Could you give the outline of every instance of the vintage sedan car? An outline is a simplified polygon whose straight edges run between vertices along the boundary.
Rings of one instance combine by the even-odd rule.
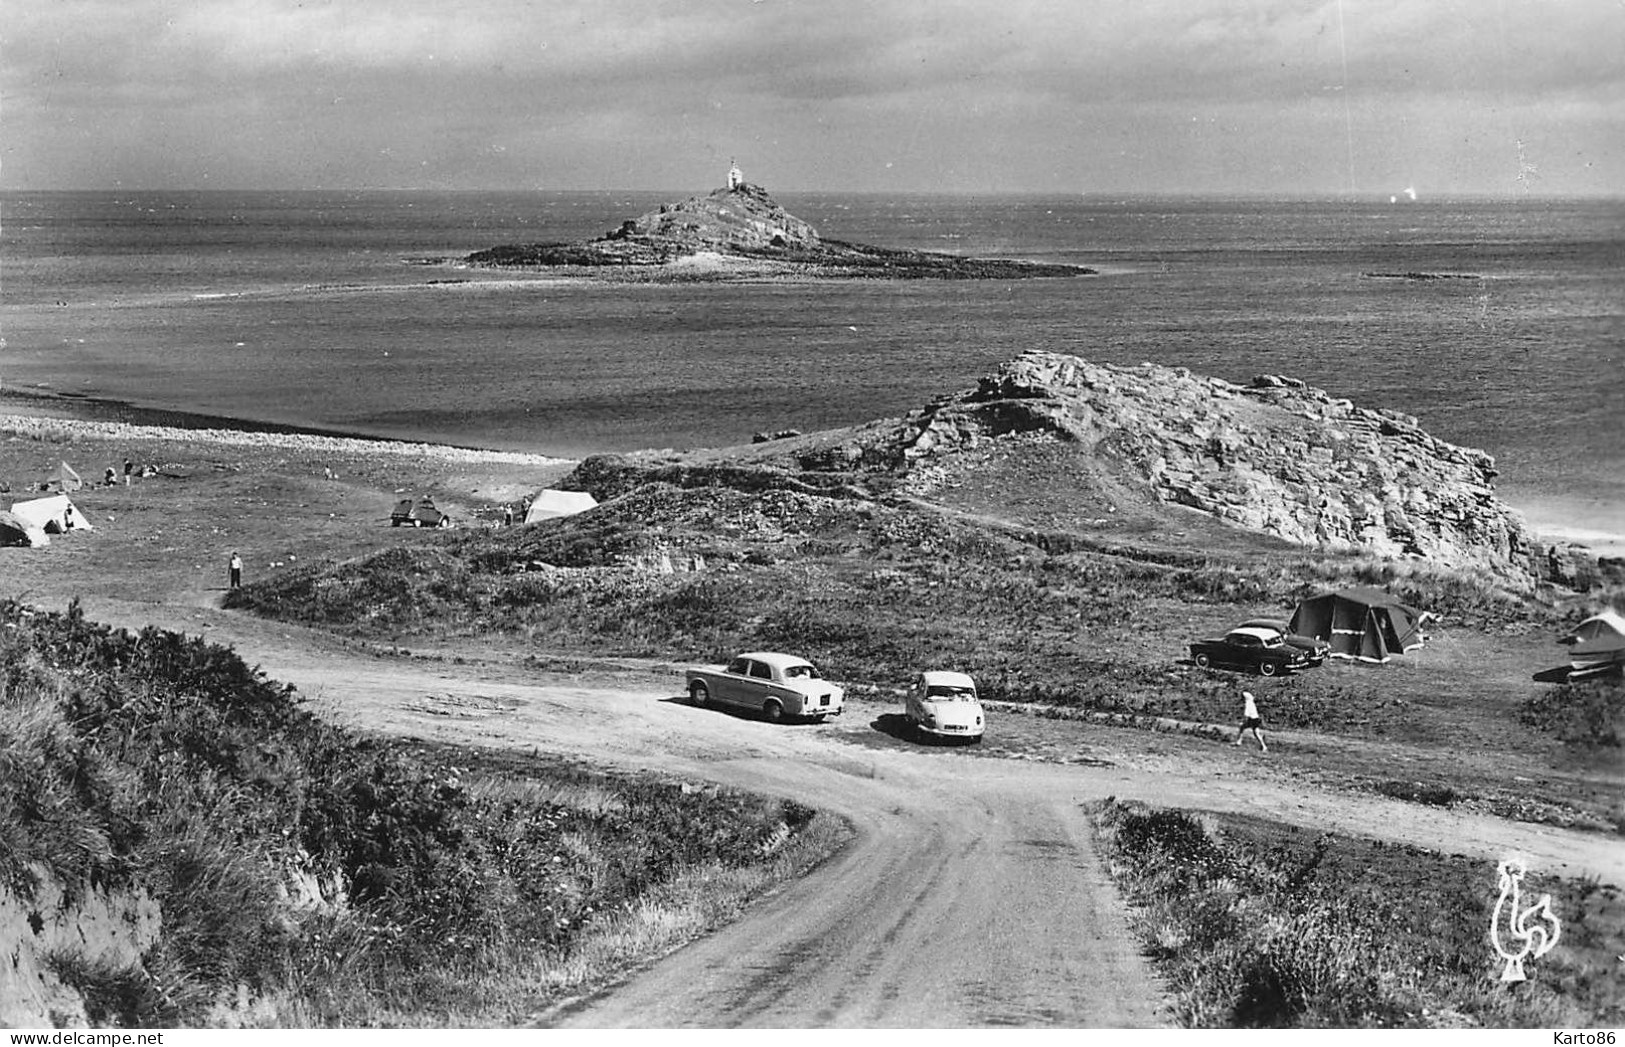
[[[700,707],[713,703],[758,711],[771,723],[793,718],[820,720],[843,713],[845,692],[840,686],[823,679],[816,668],[804,658],[775,652],[749,652],[738,656],[725,666],[712,666],[687,670],[686,687],[692,703]]]
[[[951,671],[933,670],[920,673],[905,699],[905,712],[911,727],[922,736],[945,739],[961,739],[971,742],[981,741],[984,731],[984,715],[973,678],[965,674]]]
[[[1320,638],[1292,633],[1288,622],[1278,619],[1252,619],[1242,623],[1236,628],[1256,628],[1272,630],[1280,635],[1284,643],[1304,651],[1311,666],[1319,666],[1329,654],[1331,646],[1329,642]]]
[[[1278,632],[1260,627],[1241,627],[1231,631],[1221,638],[1200,640],[1190,645],[1190,653],[1198,666],[1204,668],[1220,666],[1255,670],[1265,676],[1273,676],[1309,667],[1308,657],[1303,651],[1284,642]]]
[[[451,518],[436,507],[432,498],[426,496],[419,499],[403,499],[397,503],[391,515],[391,526],[434,527],[451,527]]]

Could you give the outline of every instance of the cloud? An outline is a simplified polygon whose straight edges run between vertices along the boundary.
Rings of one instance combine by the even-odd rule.
[[[998,167],[966,156],[980,138],[989,157],[1055,154],[1060,139],[1139,132],[1170,136],[1146,149],[1169,157],[1188,144],[1190,119],[1232,127],[1266,154],[1332,113],[1380,124],[1383,112],[1428,113],[1465,120],[1489,105],[1508,112],[1546,104],[1582,138],[1607,130],[1625,93],[1625,70],[1609,44],[1625,35],[1625,8],[1611,0],[1429,0],[1143,0],[1134,4],[1084,4],[1069,0],[937,0],[915,3],[862,0],[458,0],[54,0],[50,4],[5,3],[6,175],[47,183],[72,149],[48,139],[70,125],[109,145],[100,155],[80,155],[77,172],[113,171],[141,151],[137,127],[168,148],[235,144],[239,177],[252,178],[252,157],[267,141],[309,162],[352,141],[372,159],[322,161],[326,170],[375,171],[383,153],[481,151],[489,170],[583,170],[611,147],[630,152],[630,170],[672,170],[664,158],[634,155],[658,148],[726,151],[731,141],[780,141],[781,156],[801,152],[806,172],[867,162],[877,147],[929,156],[933,149],[962,169]],[[558,158],[567,148],[588,154],[569,164]]]

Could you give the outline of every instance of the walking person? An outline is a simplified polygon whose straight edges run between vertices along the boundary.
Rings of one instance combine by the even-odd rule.
[[[1234,744],[1239,747],[1247,731],[1251,730],[1258,742],[1261,752],[1267,752],[1268,748],[1262,733],[1262,723],[1255,697],[1250,691],[1243,691],[1244,705],[1243,720]]]
[[[235,550],[229,559],[229,584],[231,589],[239,589],[241,584],[242,560]]]

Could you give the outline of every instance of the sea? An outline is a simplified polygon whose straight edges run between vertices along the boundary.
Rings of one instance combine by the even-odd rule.
[[[901,414],[962,388],[1028,349],[1056,350],[1116,365],[1153,361],[1244,383],[1262,372],[1296,377],[1362,406],[1410,412],[1434,435],[1496,456],[1499,493],[1543,533],[1625,553],[1625,201],[1519,197],[1405,200],[775,193],[775,200],[831,238],[893,247],[1087,265],[1096,275],[1068,279],[638,283],[461,268],[455,261],[486,246],[589,238],[690,192],[443,192],[401,191],[0,192],[0,413],[14,409],[16,393],[57,393],[100,410],[190,416],[557,455],[740,444],[759,431],[816,430]]]

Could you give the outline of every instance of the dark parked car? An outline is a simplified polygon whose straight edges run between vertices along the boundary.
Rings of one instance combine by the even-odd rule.
[[[1329,654],[1331,646],[1329,642],[1318,637],[1293,634],[1287,621],[1276,619],[1253,619],[1240,624],[1237,628],[1257,628],[1271,630],[1279,634],[1284,643],[1304,651],[1311,666],[1319,666]]]
[[[403,499],[397,503],[391,515],[391,526],[436,527],[451,527],[450,517],[440,511],[429,496],[417,500]]]
[[[1201,640],[1190,645],[1190,652],[1197,665],[1203,668],[1222,666],[1255,670],[1266,677],[1306,668],[1309,664],[1308,657],[1301,649],[1286,644],[1279,633],[1269,629],[1254,627],[1243,627],[1231,631],[1222,638]]]

